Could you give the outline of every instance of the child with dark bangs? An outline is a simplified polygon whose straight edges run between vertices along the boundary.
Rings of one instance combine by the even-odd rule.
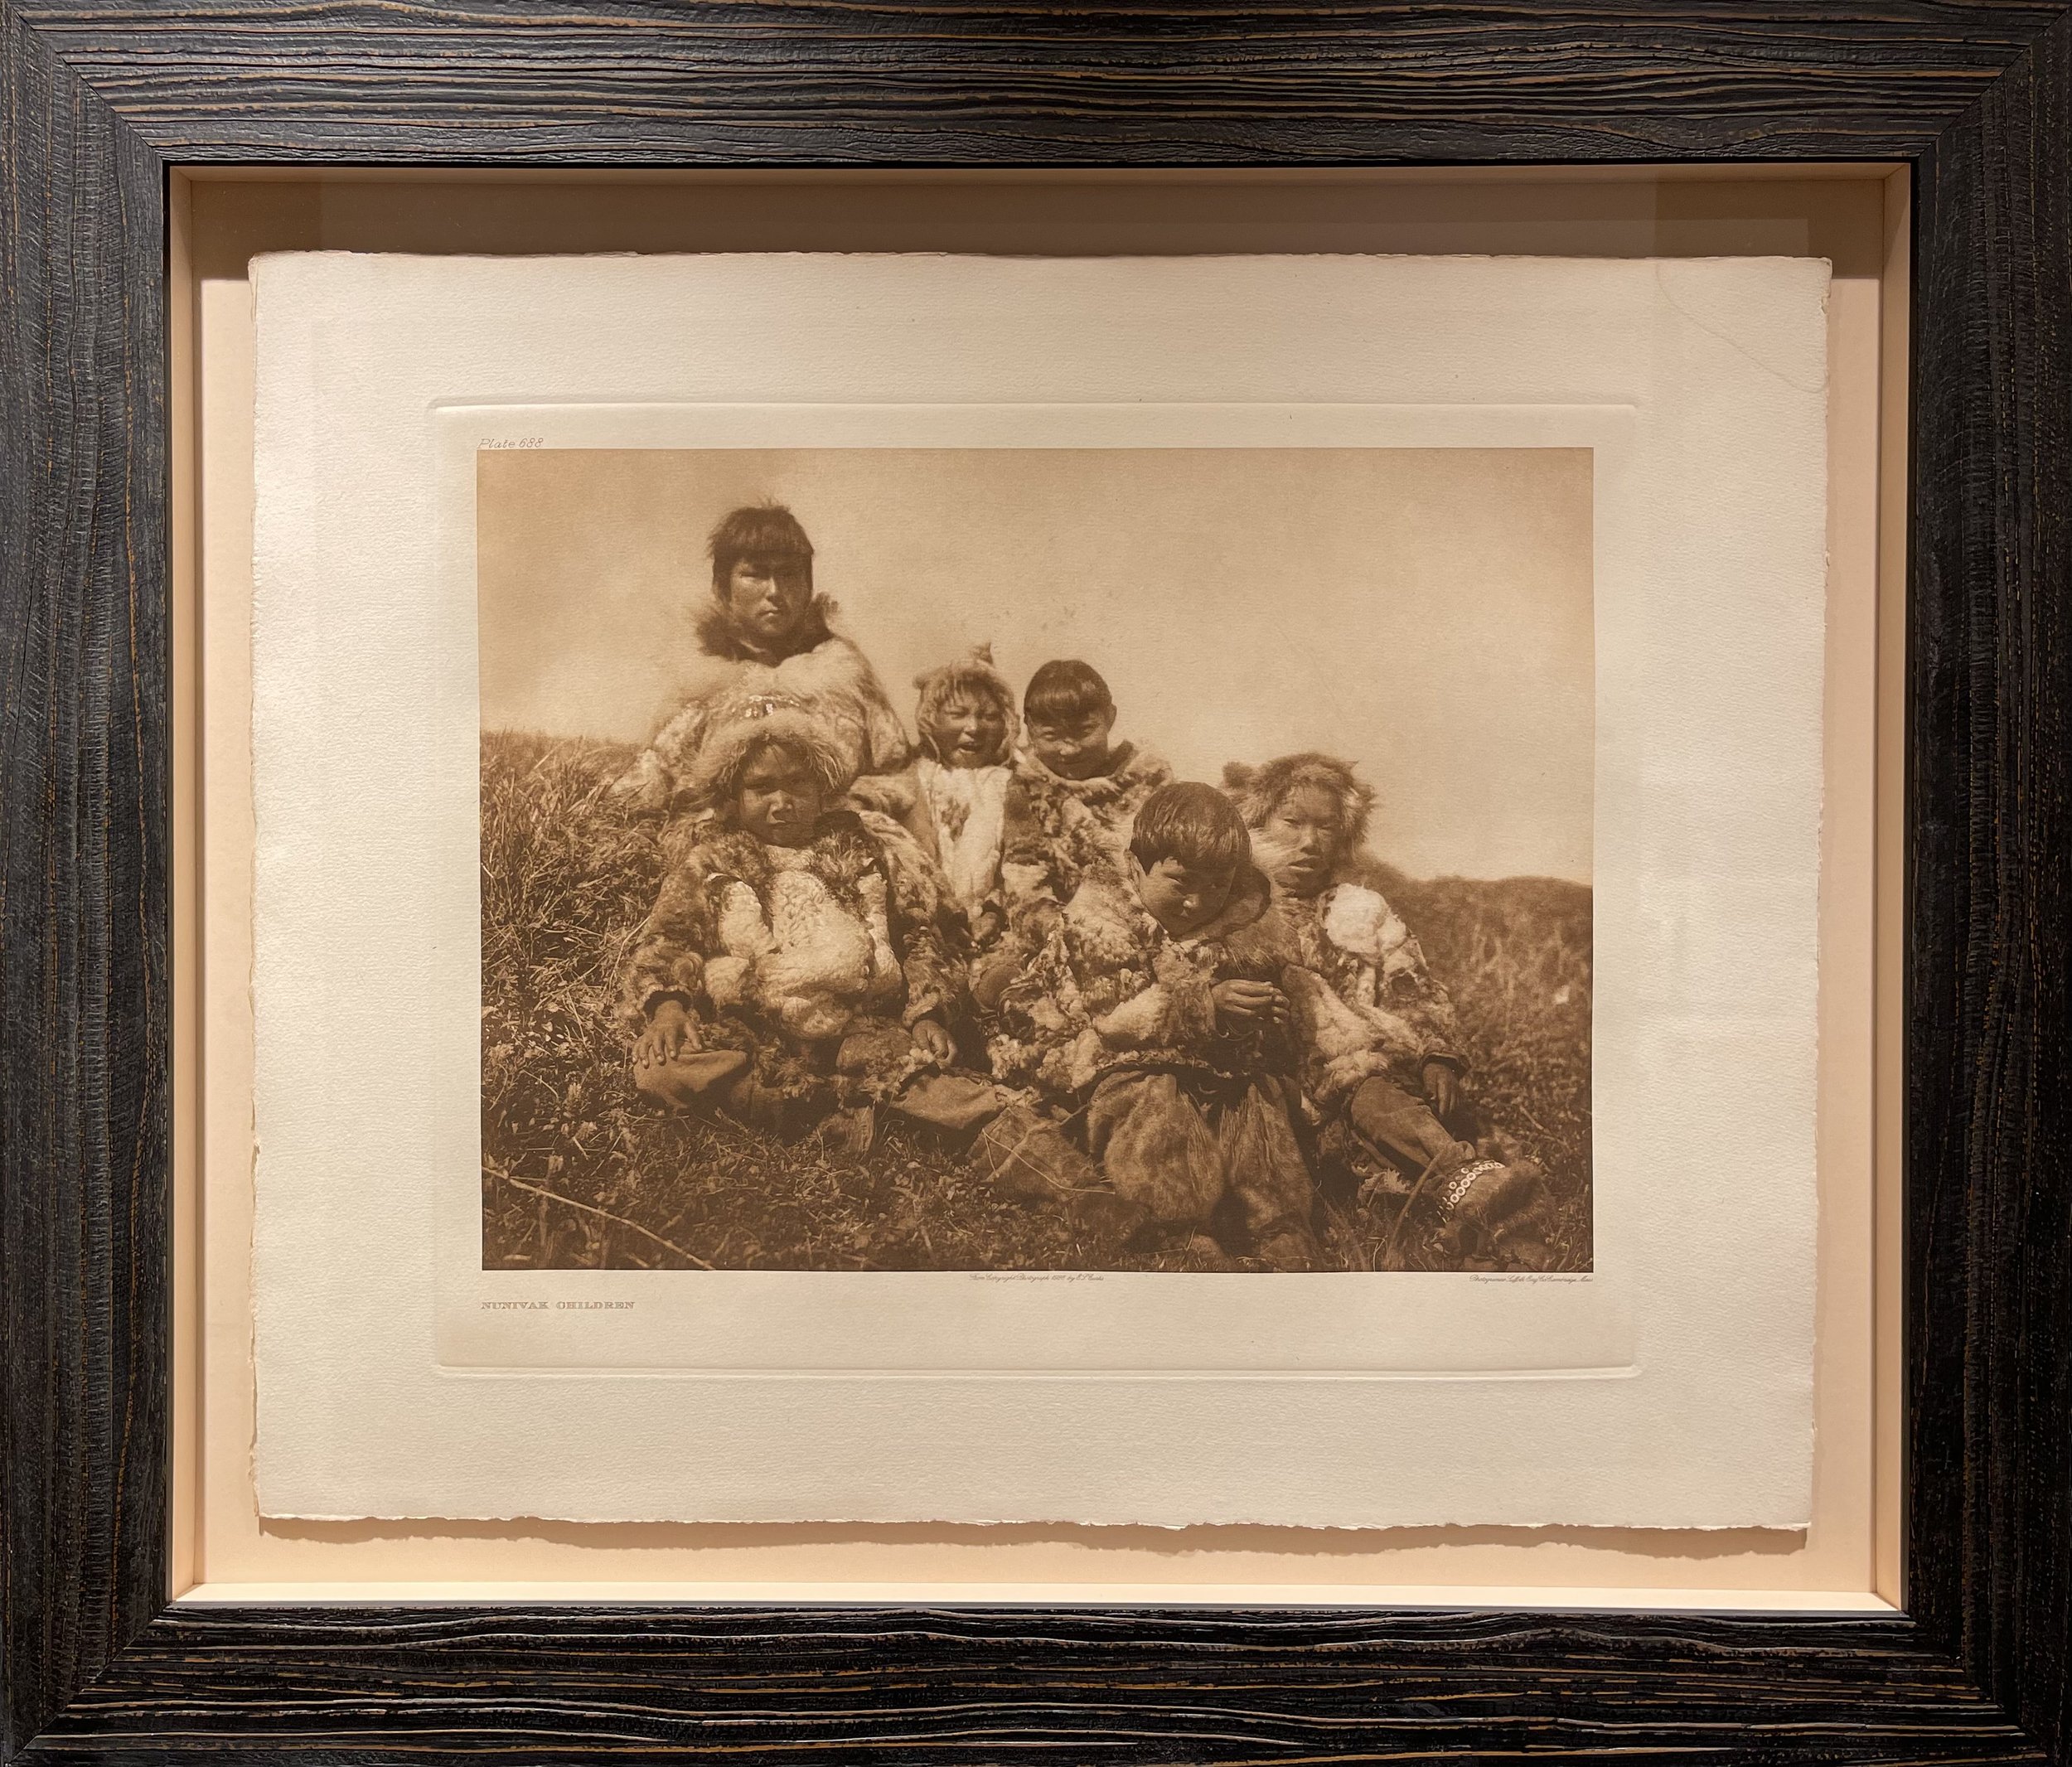
[[[932,897],[893,865],[854,812],[840,806],[854,768],[848,747],[807,704],[771,696],[748,696],[714,706],[690,782],[714,816],[675,855],[625,969],[620,1016],[632,1038],[635,1081],[641,1091],[672,1108],[720,1107],[771,1133],[793,1135],[839,1111],[851,1150],[868,1145],[878,1104],[954,1130],[971,1128],[1000,1111],[1003,1095],[986,1082],[943,1072],[954,1055],[946,1025],[961,990],[961,969],[944,947]]]
[[[814,586],[814,547],[792,510],[773,502],[735,508],[721,519],[709,537],[709,597],[695,617],[699,656],[669,715],[648,747],[611,789],[615,800],[638,814],[703,816],[709,810],[695,791],[698,756],[716,708],[749,693],[796,700],[814,709],[826,738],[841,750],[852,775],[870,775],[903,768],[911,755],[905,733],[868,660],[851,641],[832,629],[834,607]]]
[[[1242,957],[1234,938],[1266,913],[1270,886],[1250,863],[1248,832],[1227,799],[1208,785],[1175,782],[1145,797],[1120,855],[1097,854],[1034,958],[1003,992],[991,1048],[997,1078],[1033,1087],[1058,1109],[1083,1115],[1088,1146],[1107,1183],[1154,1227],[1203,1235],[1276,1269],[1309,1269],[1318,1255],[1310,1222],[1314,1189],[1293,1126],[1295,1055],[1276,958],[1258,964]]]
[[[1042,945],[1089,870],[1120,861],[1128,841],[1134,817],[1151,793],[1172,780],[1165,762],[1130,743],[1112,740],[1117,711],[1107,683],[1083,661],[1046,661],[1032,676],[1024,695],[1024,748],[1007,793],[1001,872],[1009,938],[998,962],[980,972],[974,988],[982,1005],[990,1005],[1023,958]]]
[[[1047,661],[1033,674],[1023,696],[1025,746],[1009,794],[1003,864],[1011,925],[1043,937],[1091,869],[1119,857],[1128,843],[1134,817],[1151,794],[1172,779],[1166,762],[1130,743],[1112,740],[1118,712],[1107,683],[1090,665],[1075,659]]]

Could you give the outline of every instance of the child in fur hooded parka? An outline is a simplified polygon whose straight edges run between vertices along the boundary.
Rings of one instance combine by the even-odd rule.
[[[757,692],[796,700],[812,707],[852,777],[895,771],[908,765],[911,752],[905,732],[869,663],[853,642],[830,629],[832,605],[812,589],[813,545],[792,512],[780,505],[737,508],[721,520],[710,535],[711,597],[696,620],[700,664],[680,695],[679,708],[612,790],[614,798],[637,813],[704,812],[695,785],[698,756],[716,706]]]
[[[849,750],[810,707],[780,697],[749,695],[716,705],[690,781],[715,814],[675,854],[625,969],[620,1006],[641,1089],[677,1108],[715,1102],[767,1130],[792,1133],[837,1109],[850,1111],[867,1143],[869,1106],[881,1103],[948,1127],[966,1128],[1000,1108],[995,1087],[940,1072],[953,1055],[945,1024],[961,987],[961,971],[944,951],[935,899],[922,881],[893,866],[854,811],[835,806],[850,782]]]
[[[1454,1008],[1445,990],[1430,972],[1415,936],[1379,893],[1347,875],[1363,849],[1375,794],[1345,761],[1307,752],[1277,758],[1256,769],[1233,764],[1225,769],[1226,785],[1251,833],[1253,858],[1274,884],[1274,912],[1261,922],[1259,946],[1280,945],[1287,966],[1280,975],[1300,1053],[1302,1093],[1322,1126],[1319,1152],[1323,1164],[1377,1179],[1400,1196],[1422,1181],[1421,1227],[1460,1252],[1463,1235],[1488,1242],[1505,1237],[1501,1223],[1513,1216],[1504,1263],[1532,1263],[1526,1213],[1540,1201],[1540,1173],[1531,1164],[1480,1157],[1478,1145],[1502,1142],[1462,1092],[1465,1067]]]
[[[1269,908],[1269,884],[1250,862],[1247,830],[1229,803],[1211,786],[1176,782],[1151,794],[1136,816],[1126,852],[1089,870],[1034,957],[1003,993],[990,1048],[998,1079],[1025,1086],[1085,1121],[1087,1145],[1114,1192],[1162,1226],[1208,1232],[1276,1268],[1310,1268],[1318,1252],[1309,1221],[1314,1191],[1294,1128],[1295,1051],[1289,1037],[1277,941],[1262,941],[1259,962],[1242,956],[1241,942]]]
[[[981,954],[995,946],[1008,924],[1000,874],[1005,811],[1019,725],[1012,688],[994,666],[989,646],[980,646],[961,660],[924,672],[916,678],[920,755],[907,771],[858,780],[851,793],[855,803],[895,819],[940,877],[942,890],[962,916],[970,951]]]

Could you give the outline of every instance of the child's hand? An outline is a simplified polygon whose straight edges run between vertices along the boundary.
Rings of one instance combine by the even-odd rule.
[[[933,1019],[924,1017],[916,1022],[911,1029],[911,1034],[915,1043],[923,1053],[936,1061],[946,1063],[953,1059],[955,1052],[953,1041],[946,1029]]]
[[[634,1043],[632,1058],[636,1066],[665,1065],[683,1053],[697,1052],[700,1044],[695,1024],[681,1000],[664,1000],[653,1010],[648,1025]]]
[[[989,906],[983,909],[971,923],[971,936],[974,946],[983,949],[995,943],[1005,931],[1005,917],[997,907]]]
[[[1267,983],[1232,979],[1213,985],[1211,993],[1219,1021],[1230,1029],[1248,1029],[1285,1024],[1289,1011],[1288,1000],[1279,989]]]
[[[1421,1073],[1422,1087],[1427,1101],[1435,1115],[1443,1119],[1451,1114],[1460,1100],[1460,1081],[1458,1072],[1451,1063],[1431,1061],[1423,1064]]]

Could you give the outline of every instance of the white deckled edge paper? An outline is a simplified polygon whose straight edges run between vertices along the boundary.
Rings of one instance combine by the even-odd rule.
[[[870,256],[484,260],[296,254],[260,259],[254,684],[259,1493],[269,1515],[627,1519],[1797,1527],[1810,1511],[1814,1211],[1813,1094],[1824,555],[1825,265],[1788,259],[1664,262],[1318,258],[1034,261]],[[1371,1371],[920,1372],[456,1371],[437,1364],[440,1198],[478,1184],[473,614],[441,585],[438,405],[557,402],[605,405],[1176,406],[1481,409],[1484,446],[1515,410],[1523,446],[1556,408],[1629,411],[1632,438],[1599,516],[1596,1126],[1599,1271],[1631,1313],[1623,1367],[1436,1375],[1383,1360]],[[1174,1334],[1193,1310],[1243,1305],[1244,1283],[1461,1282],[1464,1278],[1170,1278]]]

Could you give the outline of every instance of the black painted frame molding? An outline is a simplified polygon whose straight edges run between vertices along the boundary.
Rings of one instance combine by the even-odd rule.
[[[1101,10],[995,0],[0,0],[0,1759],[549,1760],[724,1755],[739,1761],[1420,1760],[1526,1752],[1824,1761],[2072,1760],[2072,9],[2060,0],[1485,0],[1238,7],[1160,0]],[[177,1610],[167,1607],[170,852],[165,191],[169,165],[232,162],[801,165],[1325,164],[1794,158],[1907,160],[1918,191],[1910,684],[1908,1044],[1909,1612],[1895,1619],[1168,1610],[556,1608]]]

